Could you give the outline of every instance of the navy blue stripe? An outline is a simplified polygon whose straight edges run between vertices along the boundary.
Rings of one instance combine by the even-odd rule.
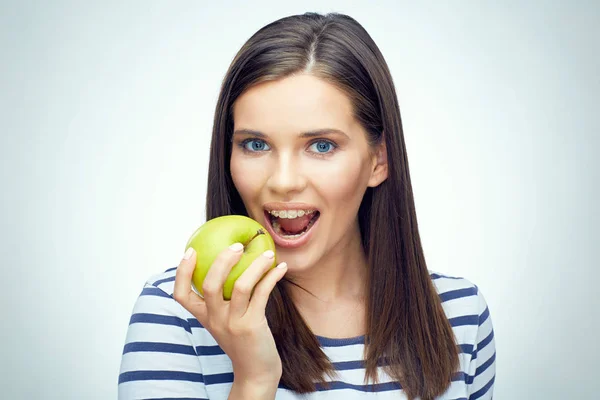
[[[442,302],[443,302],[459,298],[465,298],[463,297],[473,296],[477,295],[477,290],[473,287],[468,287],[470,288],[465,288],[461,289],[453,290],[440,294],[439,296]]]
[[[462,277],[457,277],[449,276],[438,273],[430,273],[430,277],[433,279],[439,279],[441,278],[452,279],[456,280],[463,279]]]
[[[168,298],[172,298],[172,297],[162,290],[156,287],[145,287],[142,291],[140,295],[141,296],[146,296],[144,295],[153,296],[164,297]]]
[[[173,316],[169,316],[153,314],[143,313],[136,313],[131,316],[130,325],[136,323],[150,323],[154,324],[165,325],[178,326],[183,328],[191,334],[191,327],[189,321],[191,320],[184,319],[186,320]]]
[[[461,353],[470,354],[472,355],[473,353],[474,346],[470,344],[461,344],[460,346],[459,344],[460,351]]]
[[[205,346],[201,345],[203,346],[196,346],[196,351],[198,355],[203,356],[222,355],[226,353],[217,345],[213,346]]]
[[[193,346],[187,345],[169,343],[153,342],[132,342],[125,345],[123,353],[124,354],[132,352],[155,352],[172,353],[188,355],[197,355]]]
[[[494,337],[494,333],[493,328],[489,335],[480,342],[477,345],[475,349],[472,354],[472,360],[476,360],[478,356],[478,352],[485,348],[493,339]]]
[[[184,398],[179,397],[175,398],[153,398],[143,399],[146,400],[208,400],[210,399],[204,398],[190,398],[188,397]]]
[[[164,271],[166,273],[167,273],[175,270],[179,267],[177,266],[170,268]]]
[[[468,384],[472,384],[475,378],[482,373],[491,365],[494,363],[496,357],[496,353],[494,351],[494,354],[484,363],[477,368],[474,376],[467,375],[466,383]]]
[[[364,392],[381,392],[397,390],[402,390],[402,386],[397,382],[391,382],[375,384],[360,385],[350,384],[345,382],[339,381],[331,381],[326,383],[328,384],[318,383],[316,385],[317,390],[322,392],[335,390],[348,389]],[[278,387],[281,389],[285,389],[289,390],[289,388],[285,387],[281,382]]]
[[[187,322],[186,330],[191,333],[191,328],[204,328],[196,318],[191,318],[183,320],[177,317],[171,316],[167,316],[152,314],[139,313],[133,315],[130,321],[130,324],[136,322],[144,322],[161,324],[172,325],[180,325],[175,323],[169,322],[160,322],[166,318],[177,319]],[[172,297],[160,289],[158,288],[148,287],[143,290],[141,295],[153,295],[167,298],[172,299]],[[141,316],[134,320],[135,315]]]
[[[481,397],[487,393],[489,389],[493,386],[495,379],[495,374],[488,383],[479,390],[470,395],[469,400],[475,400]]]
[[[350,384],[345,382],[337,381],[330,381],[332,382],[327,382],[327,386],[321,383],[316,383],[317,391],[324,391],[346,389],[350,389],[363,392],[380,392],[396,390],[401,390],[402,388],[400,384],[396,382],[392,382],[376,384],[358,385]]]
[[[223,355],[226,353],[217,345],[212,346],[196,346],[196,351],[198,355],[203,356]],[[473,345],[467,344],[462,344],[458,346],[460,353],[471,354],[473,353]],[[341,366],[346,364],[343,363],[352,363],[356,361],[345,361],[347,362],[334,363],[334,365],[338,364]],[[339,368],[342,370],[347,368]],[[329,347],[334,347],[333,345]]]
[[[476,376],[477,375],[470,376],[472,375],[466,375],[466,377],[465,381],[468,385],[472,384]]]
[[[488,336],[476,345],[478,350],[479,351],[486,347],[492,340],[494,336],[494,334],[493,329]]]
[[[204,328],[196,318],[192,318],[186,320],[191,328]]]
[[[462,316],[451,318],[449,320],[452,327],[462,326],[466,325],[470,325],[477,326],[478,324],[479,316],[477,315],[464,315],[466,316]]]
[[[161,380],[172,380],[196,382],[203,383],[203,374],[177,371],[151,370],[142,370],[140,371],[133,371],[121,373],[119,376],[119,384],[132,381]]]
[[[347,370],[361,369],[365,367],[364,362],[365,361],[357,360],[356,361],[352,361],[336,362],[332,363],[335,369],[340,371]]]
[[[477,376],[481,374],[494,363],[496,356],[496,352],[494,352],[494,354],[484,363],[479,366],[476,370],[475,375]]]
[[[196,346],[196,351],[198,355],[203,356],[223,355],[226,353],[218,345],[208,346],[201,345],[203,346]],[[462,344],[458,346],[460,353],[471,354],[473,353],[473,345],[467,344]],[[342,370],[347,369],[353,369],[342,367],[347,363],[353,363],[359,361],[345,361],[347,362],[334,363],[334,365],[339,364],[341,368],[338,369]],[[336,340],[343,340],[341,339],[333,339]],[[342,346],[341,344],[337,347]],[[334,346],[328,346],[331,347],[336,347]],[[362,342],[359,343],[362,344]]]
[[[364,344],[365,336],[361,336],[350,338],[328,338],[316,335],[316,337],[322,346],[327,347],[340,347],[359,344]]]
[[[222,373],[218,374],[206,375],[204,376],[205,384],[208,385],[217,384],[228,383],[232,383],[234,379],[233,373]]]
[[[351,370],[364,369],[366,368],[364,360],[349,360],[351,361],[335,362],[331,363],[335,369],[339,371],[347,370]],[[381,357],[377,362],[377,366],[380,367],[389,366],[389,360],[385,357]]]
[[[456,371],[452,376],[452,377],[451,381],[454,382],[461,381],[465,382],[466,380],[466,375],[464,371]]]
[[[378,384],[357,385],[339,381],[333,381],[326,384],[321,383],[317,383],[317,391],[323,391],[345,389],[350,389],[363,392],[381,392],[395,390],[401,390],[402,386],[397,382],[390,382]],[[463,372],[461,371],[454,374],[452,378],[452,382],[465,381],[465,377],[469,377]],[[290,389],[281,383],[277,386],[282,389]],[[466,400],[466,398],[455,399],[458,400]],[[233,382],[233,375],[230,382]],[[356,362],[347,362],[350,363],[358,363]],[[347,369],[353,369],[352,367]]]
[[[480,326],[486,321],[489,316],[489,309],[486,305],[486,308],[483,313],[479,316],[478,322]]]
[[[469,385],[473,383],[474,379],[474,376],[469,375],[463,371],[456,371],[452,376],[451,382],[455,382],[460,381],[464,382]]]
[[[190,398],[188,397],[184,398],[179,397],[175,398],[153,398],[143,399],[146,400],[208,400],[210,399],[204,398]]]
[[[162,279],[155,281],[152,285],[154,286],[158,286],[163,283],[168,282],[174,281],[175,280],[175,276],[171,276],[173,277],[170,277]]]

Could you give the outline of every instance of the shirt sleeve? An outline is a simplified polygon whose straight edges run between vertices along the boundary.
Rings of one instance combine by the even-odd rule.
[[[478,304],[478,312],[479,316],[477,334],[475,340],[473,353],[469,367],[467,379],[467,384],[469,400],[491,400],[493,397],[493,391],[495,378],[496,366],[495,362],[496,356],[494,333],[492,321],[487,303],[481,291],[477,288]]]
[[[193,399],[204,400],[208,399],[200,362],[192,333],[195,318],[190,314],[166,292],[147,282],[135,304],[129,324],[122,356],[118,386],[118,400],[143,399]]]

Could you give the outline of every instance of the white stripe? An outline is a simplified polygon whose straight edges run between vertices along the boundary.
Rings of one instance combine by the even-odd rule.
[[[156,352],[131,352],[123,355],[122,360],[120,373],[139,370],[137,369],[150,370],[183,371],[183,372],[200,373],[199,370],[200,365],[197,357],[188,355]]]
[[[118,390],[118,399],[142,399],[178,397],[201,398],[208,398],[202,384],[194,382],[177,382],[175,391],[173,382],[169,381],[153,381],[150,386],[147,382],[139,381],[131,381],[119,385]]]
[[[351,361],[359,360],[363,358],[363,352],[364,344],[357,344],[355,345],[351,345],[335,347],[323,347],[324,352],[331,360],[336,362]]]

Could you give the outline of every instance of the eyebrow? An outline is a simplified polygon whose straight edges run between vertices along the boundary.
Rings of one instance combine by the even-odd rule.
[[[348,135],[344,132],[338,129],[330,128],[321,129],[310,131],[304,132],[298,135],[302,138],[308,138],[321,136],[325,135],[332,134],[342,135],[349,139],[350,139]],[[261,138],[267,138],[267,135],[259,131],[248,129],[239,129],[234,132],[233,135],[240,134],[246,134],[255,136]]]

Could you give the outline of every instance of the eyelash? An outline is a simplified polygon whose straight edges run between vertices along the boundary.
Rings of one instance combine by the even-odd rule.
[[[331,155],[337,151],[338,145],[330,140],[318,139],[311,142],[310,146],[319,143],[326,143],[331,145],[331,151],[324,153],[312,152],[315,156],[323,158]],[[256,154],[262,152],[260,149],[255,151],[246,149],[246,144],[253,142],[261,142],[267,144],[263,139],[248,138],[238,143],[238,147],[239,147],[247,154]]]

